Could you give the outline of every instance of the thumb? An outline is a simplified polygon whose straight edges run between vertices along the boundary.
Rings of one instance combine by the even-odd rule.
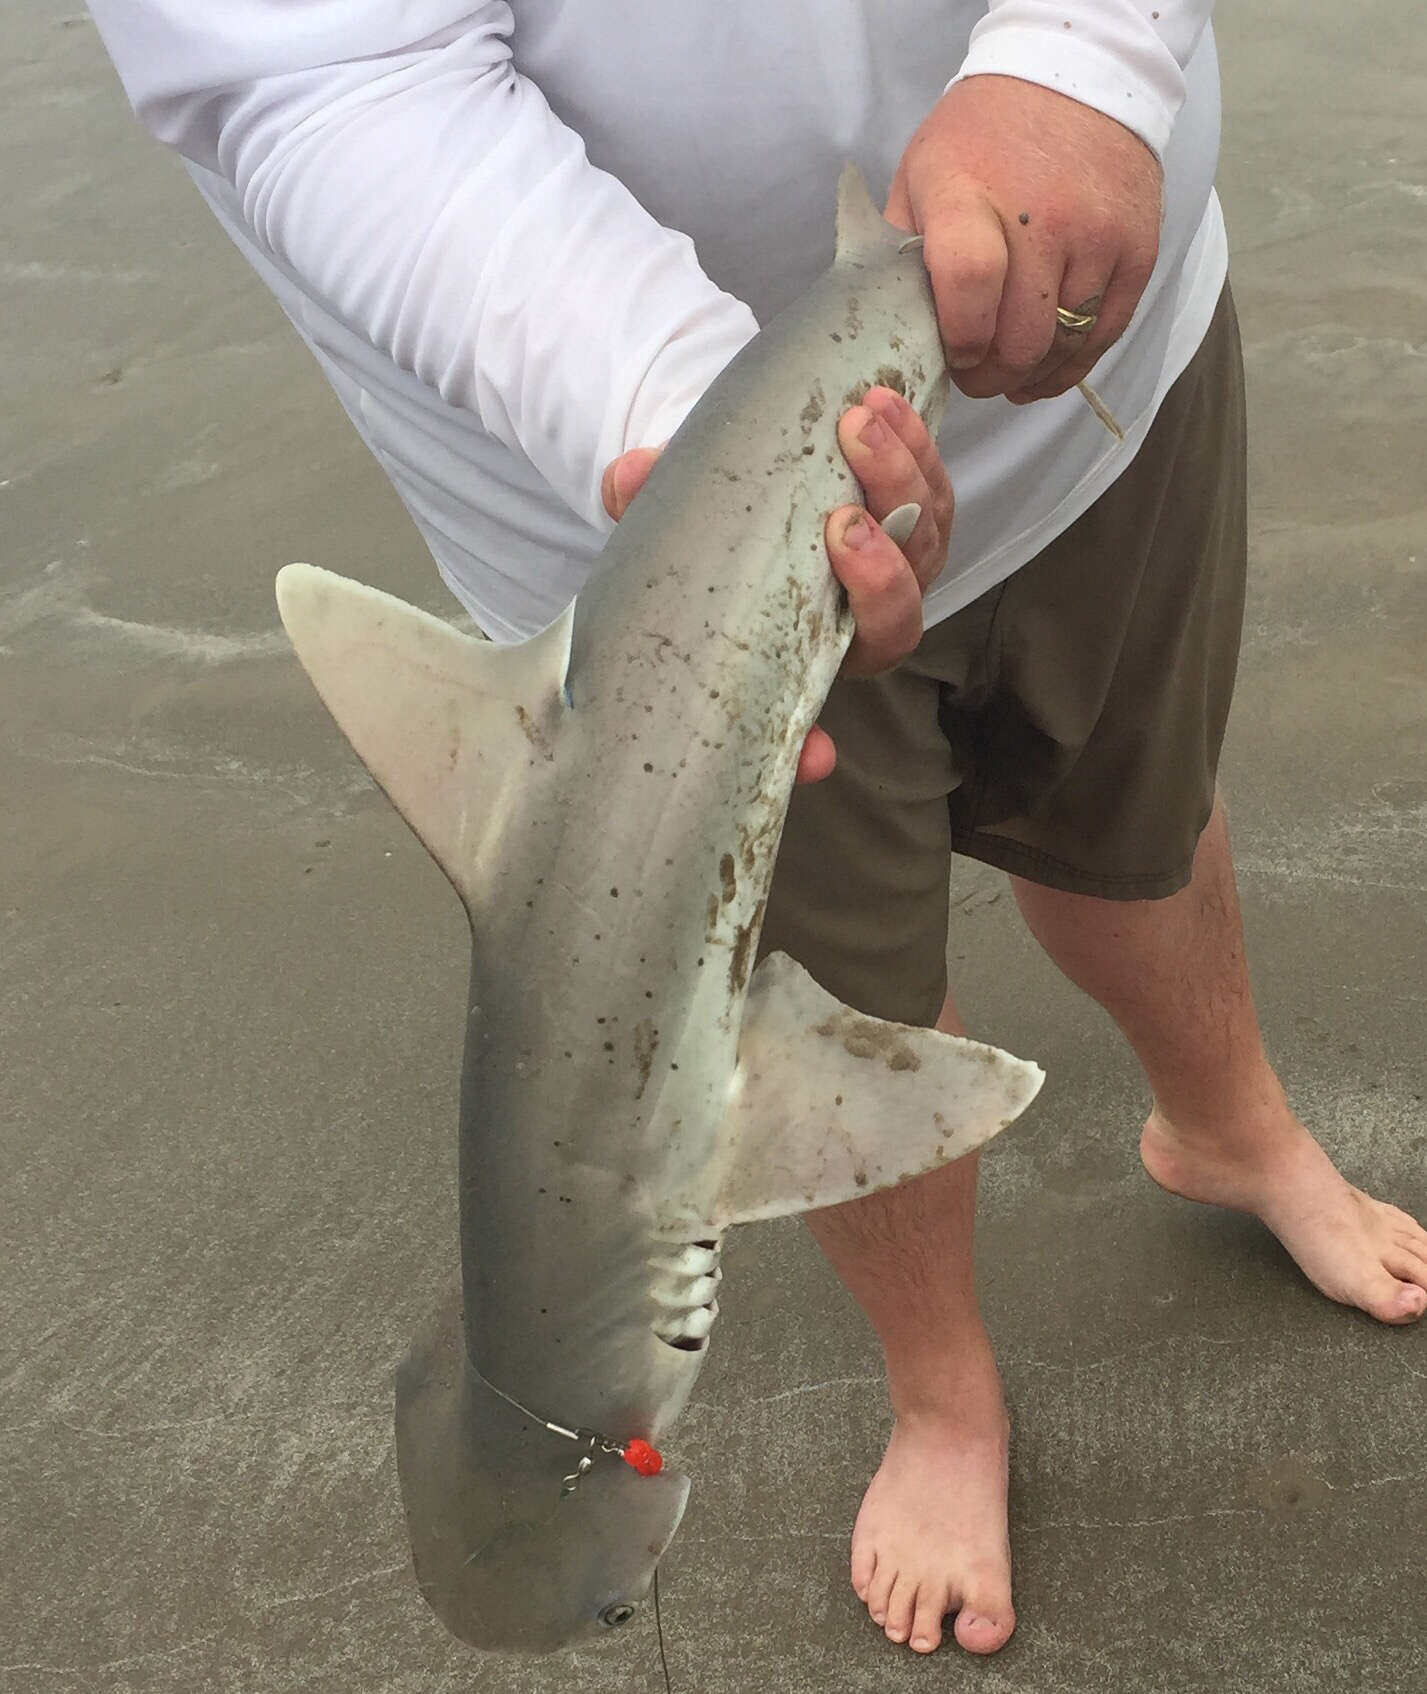
[[[620,455],[607,466],[602,479],[602,501],[609,516],[616,521],[620,520],[642,487],[662,450],[662,448],[637,448]]]
[[[907,186],[905,163],[898,168],[891,186],[883,216],[887,222],[910,233],[917,233],[917,225]]]

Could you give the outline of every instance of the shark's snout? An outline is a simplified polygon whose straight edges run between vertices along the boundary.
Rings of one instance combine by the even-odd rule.
[[[472,1647],[501,1652],[546,1652],[604,1636],[634,1619],[651,1587],[656,1566],[679,1524],[688,1495],[688,1479],[674,1472],[642,1477],[612,1457],[598,1460],[571,1490],[563,1484],[579,1462],[580,1450],[522,1414],[481,1382],[466,1360],[458,1298],[451,1300],[418,1338],[397,1373],[397,1441],[401,1483],[418,1582],[428,1603],[451,1632]]]

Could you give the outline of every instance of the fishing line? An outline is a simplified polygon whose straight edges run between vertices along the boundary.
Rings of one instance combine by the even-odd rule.
[[[642,1476],[656,1476],[663,1468],[663,1456],[644,1439],[635,1436],[625,1443],[586,1428],[570,1428],[544,1418],[488,1379],[472,1366],[472,1372],[485,1387],[523,1415],[557,1436],[586,1446],[587,1451],[574,1472],[563,1478],[562,1497],[568,1497],[593,1466],[596,1454],[616,1456]]]
[[[661,1666],[663,1674],[666,1694],[672,1694],[672,1685],[667,1658],[662,1620],[658,1567],[656,1566],[653,1576],[653,1591],[654,1613]]]

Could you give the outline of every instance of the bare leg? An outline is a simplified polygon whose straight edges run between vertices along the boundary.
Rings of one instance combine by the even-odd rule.
[[[1349,1186],[1292,1111],[1264,1052],[1245,963],[1243,937],[1224,812],[1218,802],[1197,851],[1191,884],[1163,901],[1118,902],[1062,893],[1013,878],[1021,910],[1037,939],[1068,977],[1107,1009],[1135,1048],[1153,1090],[1154,1107],[1141,1135],[1141,1155],[1150,1176],[1173,1193],[1255,1214],[1274,1232],[1314,1285],[1335,1300],[1361,1308],[1387,1323],[1411,1322],[1427,1310],[1427,1232],[1405,1213]]]
[[[1003,1645],[1014,1629],[1007,1516],[1008,1425],[999,1376],[976,1303],[973,1246],[978,1158],[974,1156],[889,1191],[808,1215],[808,1225],[839,1275],[866,1313],[882,1342],[896,1423],[883,1463],[869,1486],[852,1537],[852,1579],[855,1590],[891,1640],[928,1653],[940,1645],[944,1615],[956,1612],[955,1637],[969,1651],[989,1654]],[[937,1026],[951,1033],[965,1033],[949,999]]]
[[[1244,959],[1242,929],[1222,808],[1217,806],[1199,847],[1191,885],[1166,901],[1116,902],[1071,895],[1012,879],[1027,924],[1061,969],[1113,1015],[1143,1063],[1156,1100],[1140,1145],[1149,1174],[1174,1193],[1251,1212],[1268,1224],[1320,1290],[1389,1322],[1410,1322],[1427,1308],[1427,1234],[1406,1214],[1352,1189],[1290,1111],[1262,1046]],[[1006,1506],[1008,1428],[999,1378],[976,1304],[973,1258],[975,1156],[894,1190],[809,1216],[809,1225],[834,1267],[872,1322],[883,1345],[896,1424],[885,1459],[868,1490],[853,1535],[852,1584],[890,1638],[927,1652],[939,1645],[942,1614],[956,1612],[956,1639],[972,1652],[994,1652],[1014,1630]],[[937,1027],[964,1033],[950,999]]]

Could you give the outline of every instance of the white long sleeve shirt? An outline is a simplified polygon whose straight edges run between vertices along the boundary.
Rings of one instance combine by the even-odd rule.
[[[199,188],[322,364],[358,429],[391,477],[452,590],[493,638],[515,639],[547,624],[576,592],[610,528],[598,496],[603,467],[624,449],[666,441],[718,371],[766,318],[806,287],[832,256],[835,179],[847,159],[861,163],[874,195],[884,195],[906,140],[952,78],[994,72],[1046,85],[1107,113],[1142,136],[1165,165],[1165,212],[1159,261],[1130,329],[1097,367],[1093,380],[1128,435],[1117,447],[1075,393],[1026,407],[954,397],[939,441],[958,495],[949,566],[927,598],[927,621],[946,616],[1019,567],[1080,514],[1132,459],[1162,397],[1202,339],[1226,275],[1226,244],[1213,188],[1220,96],[1206,0],[722,0],[718,7],[624,0],[616,7],[562,0],[282,0],[92,0],[92,11],[137,112],[152,133],[182,153]]]

